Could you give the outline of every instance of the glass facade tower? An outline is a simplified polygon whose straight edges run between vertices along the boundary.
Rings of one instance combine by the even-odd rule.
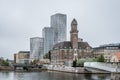
[[[58,13],[56,14],[51,16],[51,27],[55,29],[54,36],[54,42],[55,40],[54,44],[61,42],[66,41],[67,37],[66,34],[67,36],[66,32],[67,34],[67,28],[66,24],[67,18],[65,14],[62,14]]]
[[[50,51],[48,50],[51,50],[54,44],[54,28],[50,27],[44,27],[42,31],[44,31],[42,33],[44,40],[44,55]]]
[[[34,38],[30,38],[30,58],[33,59],[43,59],[43,58],[44,53],[43,55],[44,49],[43,44],[44,44],[43,40],[44,42],[43,38],[37,37],[32,37]]]
[[[66,22],[67,18],[65,14],[62,14],[58,13],[56,14],[51,16],[51,27],[47,27],[43,28],[43,30],[42,31],[44,32],[42,32],[43,36],[44,40],[44,55],[50,51],[56,43],[57,43],[61,42],[66,41],[66,31],[67,27],[66,26]]]

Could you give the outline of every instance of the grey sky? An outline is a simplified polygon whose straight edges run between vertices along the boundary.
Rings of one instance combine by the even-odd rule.
[[[50,26],[50,16],[56,13],[60,13],[67,14],[67,28],[68,41],[69,39],[70,24],[73,18],[76,18],[78,22],[79,37],[83,38],[85,42],[86,41],[93,47],[98,46],[103,44],[112,43],[119,43],[120,37],[119,38],[120,30],[120,0],[0,0],[0,57],[4,57],[6,58],[13,59],[13,54],[16,53],[21,50],[29,50],[29,38],[31,37],[42,36],[42,28],[46,26]]]

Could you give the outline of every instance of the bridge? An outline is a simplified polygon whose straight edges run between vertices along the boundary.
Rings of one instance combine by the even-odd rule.
[[[14,69],[14,70],[18,70],[16,69],[23,70],[27,70],[27,71],[31,68],[42,68],[42,65],[36,65],[26,64],[22,64],[18,63],[20,64],[16,63],[14,65],[13,63]]]
[[[108,63],[94,62],[86,62],[85,61],[84,66],[85,69],[94,73],[120,73],[120,63]]]

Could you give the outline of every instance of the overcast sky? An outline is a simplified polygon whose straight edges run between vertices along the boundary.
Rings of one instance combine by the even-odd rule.
[[[73,18],[77,18],[76,19],[78,23],[79,37],[84,39],[84,41],[86,41],[93,47],[95,47],[104,44],[115,43],[119,43],[120,41],[120,0],[0,0],[0,57],[9,58],[9,59],[13,59],[13,54],[19,52],[17,51],[25,50],[25,51],[30,49],[30,43],[29,38],[32,37],[42,37],[42,28],[44,28],[46,26],[50,26],[50,16],[57,13],[62,13],[67,15],[67,29],[68,41],[70,36],[69,32],[70,30],[70,25]]]

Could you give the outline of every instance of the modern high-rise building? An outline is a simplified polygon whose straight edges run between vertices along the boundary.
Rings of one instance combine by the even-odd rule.
[[[64,41],[66,41],[67,37],[67,33],[66,35],[67,31],[67,25],[66,27],[67,23],[66,25],[67,21],[67,16],[64,14],[57,13],[57,14],[51,16],[51,27],[55,29],[54,36],[54,44]]]
[[[30,38],[30,58],[33,59],[42,59],[44,54],[43,55],[44,50],[43,43],[44,45],[44,41],[43,38],[37,37],[32,37],[34,38]]]
[[[54,28],[50,27],[44,27],[42,31],[42,33],[44,40],[44,55],[50,51],[48,50],[51,50],[54,44]]]
[[[56,43],[63,42],[61,41],[66,41],[66,31],[67,27],[66,26],[66,22],[67,18],[65,14],[62,14],[58,13],[56,14],[51,16],[51,27],[47,27],[43,28],[43,30],[42,31],[44,32],[42,32],[43,36],[44,40],[44,55],[50,51]]]

